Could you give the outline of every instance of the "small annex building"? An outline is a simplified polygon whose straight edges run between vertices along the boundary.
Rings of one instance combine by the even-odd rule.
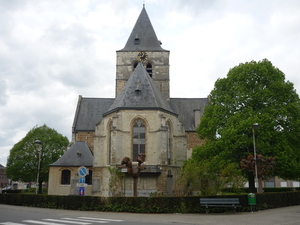
[[[169,63],[170,51],[162,48],[144,6],[140,14],[124,48],[117,51],[116,74],[116,83],[115,98],[92,98],[79,96],[72,129],[72,141],[69,148],[61,158],[49,166],[49,187],[48,194],[57,195],[64,195],[77,194],[79,177],[78,168],[82,166],[86,167],[89,172],[85,179],[85,195],[98,196],[133,195],[133,186],[132,177],[125,173],[120,183],[116,181],[113,168],[118,168],[124,157],[129,157],[134,164],[139,153],[144,153],[146,157],[145,163],[146,169],[141,172],[138,182],[138,196],[148,196],[152,193],[162,195],[172,195],[175,189],[175,182],[183,162],[190,157],[193,148],[202,143],[195,130],[199,123],[205,107],[208,103],[208,98],[170,98],[170,82]]]

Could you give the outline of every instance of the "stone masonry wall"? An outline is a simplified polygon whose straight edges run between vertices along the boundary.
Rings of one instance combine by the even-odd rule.
[[[156,52],[150,51],[147,52],[148,56],[148,60],[142,63],[146,67],[147,63],[151,63],[152,67],[152,77],[157,86],[162,93],[167,102],[170,98],[169,94],[170,90],[169,89],[169,52]],[[134,64],[138,63],[137,56],[139,52],[117,52],[116,85],[116,97],[120,93],[132,73],[134,68]]]

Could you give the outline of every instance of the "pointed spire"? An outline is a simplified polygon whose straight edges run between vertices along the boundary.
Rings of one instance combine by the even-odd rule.
[[[145,8],[145,4],[143,4],[143,8],[130,35],[127,42],[125,46],[121,51],[168,51],[161,48],[160,44],[150,20]]]
[[[166,111],[170,113],[175,114],[172,110],[169,105],[164,99],[161,93],[156,86],[145,69],[141,61],[137,66],[124,87],[111,106],[106,113],[103,114],[103,116],[115,111],[122,109],[150,109],[161,110]]]

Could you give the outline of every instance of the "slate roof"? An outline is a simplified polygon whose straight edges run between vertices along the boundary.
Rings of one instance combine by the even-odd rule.
[[[73,126],[73,131],[91,131],[91,132],[95,131],[95,125],[101,121],[103,117],[103,112],[107,112],[109,108],[113,103],[115,99],[97,98],[82,98],[80,95],[80,100],[78,103],[78,109],[76,112],[75,118]],[[195,118],[194,114],[194,110],[200,110],[202,115],[203,114],[205,106],[208,105],[208,98],[170,98],[170,106],[173,112],[177,114],[179,119],[183,124],[185,131],[195,131],[196,128],[194,120]]]
[[[157,37],[145,8],[144,6],[130,35],[126,44],[124,48],[118,51],[167,51],[169,50],[165,50],[159,45],[161,44]],[[139,45],[135,44],[135,39],[138,38],[139,40]]]
[[[203,115],[204,109],[207,104],[208,106],[208,98],[170,98],[170,105],[173,111],[179,115],[178,119],[182,122],[185,129],[185,131],[195,131],[196,127],[195,126],[195,116],[194,112],[195,110],[199,110],[201,111],[201,115]]]
[[[73,131],[94,131],[95,129],[95,125],[101,121],[103,117],[103,113],[108,111],[109,108],[113,103],[115,99],[113,98],[82,98],[82,96],[79,96],[79,98],[77,108],[75,114],[73,125]]]
[[[156,109],[168,112],[174,114],[168,103],[165,101],[160,91],[156,86],[151,78],[143,66],[141,61],[137,66],[132,74],[126,83],[123,89],[108,110],[108,111],[103,114],[103,116],[120,109]]]
[[[60,166],[58,167],[65,166],[79,166],[77,167],[84,166],[93,166],[93,161],[94,159],[92,154],[86,142],[82,141],[75,141],[71,146],[64,155],[60,157],[57,161],[50,165],[51,166]],[[77,154],[80,153],[80,156]]]

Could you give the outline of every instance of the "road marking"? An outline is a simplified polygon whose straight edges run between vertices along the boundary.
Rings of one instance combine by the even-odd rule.
[[[72,224],[87,225],[95,223],[101,223],[101,224],[113,222],[121,222],[125,220],[109,219],[102,218],[86,217],[78,217],[76,218],[70,218],[50,219],[41,219],[44,221],[30,220],[24,220],[21,222],[25,222],[23,223],[19,223],[9,222],[0,223],[0,225],[27,225],[25,223],[30,223],[44,225],[66,225],[66,223]]]
[[[62,218],[60,219],[70,220],[81,221],[93,223],[109,223],[109,221],[105,221],[93,220],[84,219],[72,218]]]
[[[47,222],[32,220],[24,220],[21,222],[33,223],[37,224],[50,225],[64,225],[66,224],[55,223]]]
[[[60,219],[44,219],[42,220],[57,222],[71,223],[74,224],[87,225],[92,223],[77,222],[75,221],[68,221]]]
[[[3,222],[5,223],[0,223],[0,224],[7,225],[27,225],[25,224],[18,223],[8,222]]]
[[[117,222],[121,222],[125,220],[108,219],[102,218],[98,218],[84,217],[76,217],[79,218],[86,219],[101,220],[108,221]]]

